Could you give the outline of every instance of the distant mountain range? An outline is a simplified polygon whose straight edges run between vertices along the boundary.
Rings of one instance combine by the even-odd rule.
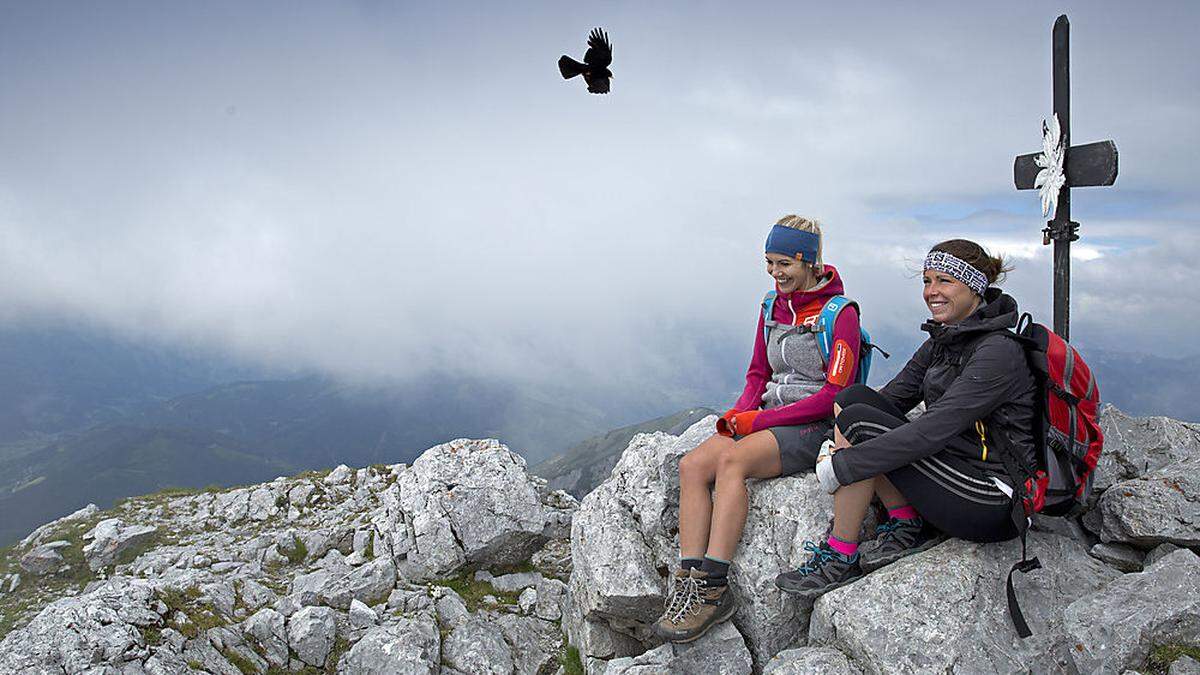
[[[585,386],[522,385],[435,374],[388,384],[353,385],[318,376],[285,376],[205,355],[73,330],[20,330],[0,329],[0,547],[24,535],[31,528],[93,501],[103,507],[120,498],[170,487],[246,484],[343,463],[354,466],[410,461],[430,446],[458,437],[497,437],[526,458],[535,471],[579,496],[603,479],[635,432],[661,430],[676,433],[712,411],[701,406],[727,404],[746,364],[730,350],[712,368],[730,372],[729,380],[709,393],[675,388],[656,391],[634,382],[626,392],[591,391]],[[1161,414],[1185,420],[1200,420],[1200,400],[1193,384],[1200,372],[1200,360],[1131,355],[1095,349],[1084,351],[1099,377],[1103,399],[1132,414]],[[889,362],[878,358],[872,384],[879,385],[902,366],[908,355],[898,335],[880,342],[894,354]]]
[[[608,477],[622,453],[636,434],[660,431],[674,435],[680,434],[698,421],[709,415],[718,414],[712,409],[700,407],[627,426],[587,439],[531,468],[531,472],[548,480],[551,488],[565,490],[580,499]]]
[[[410,462],[428,447],[459,437],[497,437],[533,463],[620,424],[683,407],[677,400],[642,390],[623,397],[594,392],[507,383],[436,374],[391,383],[349,384],[318,376],[219,382],[257,372],[209,358],[69,331],[10,331],[0,332],[0,454],[0,547],[24,535],[31,528],[93,501],[104,508],[119,498],[169,487],[246,484],[333,465]]]

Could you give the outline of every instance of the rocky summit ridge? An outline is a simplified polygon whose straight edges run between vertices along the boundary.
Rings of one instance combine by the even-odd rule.
[[[736,617],[690,645],[663,645],[648,628],[661,611],[667,575],[676,560],[679,458],[711,433],[713,418],[702,419],[679,435],[658,432],[634,436],[608,478],[580,502],[529,473],[522,458],[495,440],[458,440],[430,448],[412,463],[310,473],[232,490],[170,491],[133,498],[104,513],[92,506],[41,527],[0,555],[0,673],[87,673],[91,675],[190,673],[608,673],[1044,673],[1200,672],[1200,452],[1200,426],[1162,418],[1132,418],[1109,406],[1101,414],[1107,447],[1098,471],[1096,501],[1082,517],[1039,519],[1029,537],[1043,568],[1017,578],[1017,591],[1035,636],[1019,640],[1008,619],[1003,578],[1020,553],[1016,542],[984,545],[952,540],[883,568],[812,603],[778,593],[772,578],[808,558],[802,543],[819,540],[828,529],[832,501],[809,474],[751,484],[749,519],[730,578],[742,606]]]

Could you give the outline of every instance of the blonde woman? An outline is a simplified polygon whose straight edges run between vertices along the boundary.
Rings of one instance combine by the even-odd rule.
[[[737,604],[727,579],[748,511],[747,478],[763,479],[813,470],[821,445],[832,428],[834,396],[856,380],[861,346],[858,307],[842,298],[843,284],[834,266],[823,264],[820,222],[790,214],[773,226],[765,244],[766,268],[776,287],[764,301],[755,333],[755,343],[743,393],[731,409],[718,420],[715,434],[680,460],[680,567],[673,575],[664,613],[654,628],[661,637],[672,642],[690,642],[735,613]],[[824,350],[820,343],[824,320],[831,317],[832,337]],[[830,300],[840,299],[835,305],[846,309],[829,315]]]

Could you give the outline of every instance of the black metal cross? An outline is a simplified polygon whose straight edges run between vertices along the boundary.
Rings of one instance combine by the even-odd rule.
[[[1066,180],[1059,192],[1055,212],[1043,232],[1043,245],[1054,242],[1054,295],[1053,299],[1054,331],[1065,339],[1069,338],[1070,242],[1078,239],[1078,223],[1070,220],[1070,187],[1111,186],[1117,177],[1118,157],[1115,143],[1109,140],[1077,146],[1070,146],[1069,32],[1069,22],[1065,14],[1056,19],[1053,30],[1053,111],[1057,117],[1061,130],[1061,146],[1064,150],[1063,170]],[[1035,189],[1035,180],[1041,168],[1035,163],[1040,153],[1017,156],[1014,163],[1014,180],[1017,190]]]

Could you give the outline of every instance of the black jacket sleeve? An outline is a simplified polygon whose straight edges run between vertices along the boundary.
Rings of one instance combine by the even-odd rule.
[[[932,350],[932,341],[927,339],[918,349],[899,373],[889,382],[880,389],[880,394],[892,403],[901,411],[907,414],[923,399],[922,385],[925,373],[930,363]]]
[[[959,375],[950,385],[944,394],[916,420],[836,453],[832,459],[835,472],[840,484],[846,485],[882,474],[943,450],[951,440],[972,426],[975,421],[984,419],[1001,404],[1018,393],[1022,383],[1016,365],[1025,363],[1022,349],[1016,341],[1002,335],[991,335],[981,339]]]

